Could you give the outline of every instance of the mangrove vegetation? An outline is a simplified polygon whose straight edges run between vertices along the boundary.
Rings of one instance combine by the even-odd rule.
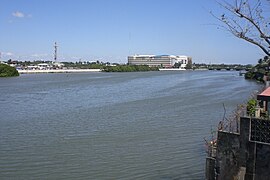
[[[264,77],[269,77],[270,75],[269,66],[270,60],[268,56],[266,56],[262,59],[259,59],[258,64],[251,69],[245,74],[245,78],[248,79],[252,79],[260,82],[264,82],[266,80],[270,80],[268,79],[264,79]]]
[[[5,64],[0,64],[0,77],[10,77],[19,76],[19,74],[17,70],[15,68]]]
[[[157,67],[150,67],[146,65],[118,65],[116,66],[109,66],[103,67],[105,68],[101,71],[108,72],[129,72],[146,71],[157,71],[160,69]]]

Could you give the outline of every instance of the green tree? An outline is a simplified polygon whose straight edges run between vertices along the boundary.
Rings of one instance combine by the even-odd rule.
[[[8,77],[19,76],[19,74],[17,70],[15,68],[5,64],[0,64],[0,77]]]
[[[128,72],[145,71],[156,71],[160,70],[156,67],[150,67],[146,65],[118,65],[116,66],[105,66],[103,70],[105,72]]]
[[[193,67],[191,62],[188,62],[188,63],[185,68],[186,69],[192,69]]]

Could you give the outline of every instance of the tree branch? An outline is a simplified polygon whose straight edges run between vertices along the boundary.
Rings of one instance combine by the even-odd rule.
[[[260,37],[263,38],[270,46],[270,43],[269,36],[265,35],[264,32],[262,32],[261,28],[255,23],[253,19],[247,16],[240,11],[235,10],[237,11],[233,12],[237,15],[239,16],[237,17],[243,18],[250,22],[258,31],[260,33]]]
[[[235,36],[257,46],[268,56],[270,56],[270,34],[268,34],[270,30],[266,29],[270,26],[270,23],[261,15],[264,15],[263,12],[261,0],[254,1],[251,3],[247,0],[234,0],[234,3],[229,4],[226,0],[222,0],[222,2],[215,1],[223,8],[229,12],[232,16],[225,16],[225,14],[221,15],[221,17],[216,16],[211,13],[214,17],[226,25],[225,29],[231,33]],[[270,0],[266,0],[266,1],[270,3]]]

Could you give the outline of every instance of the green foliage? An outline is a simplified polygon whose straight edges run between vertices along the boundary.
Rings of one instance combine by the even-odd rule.
[[[156,71],[160,70],[156,67],[150,67],[146,65],[120,65],[116,66],[108,66],[104,67],[103,71],[106,72],[129,72],[146,71]]]
[[[220,69],[224,69],[225,71],[225,69],[229,70],[227,69],[234,70],[248,70],[252,69],[253,66],[250,64],[245,65],[237,64],[212,64],[198,63],[194,63],[189,65],[192,66],[193,69],[207,69],[211,70]],[[189,66],[188,64],[187,66]]]
[[[17,70],[15,68],[5,64],[0,64],[0,77],[8,77],[19,76],[19,74]]]
[[[250,116],[255,116],[256,107],[257,105],[257,101],[254,99],[250,99],[247,104],[247,114]]]
[[[255,75],[253,72],[249,71],[245,74],[245,79],[253,79]]]
[[[258,71],[248,71],[245,75],[245,79],[251,79],[255,80],[259,82],[263,82],[263,79],[264,75],[268,74],[266,72]]]
[[[258,62],[258,64],[252,68],[248,69],[248,71],[245,75],[245,78],[248,79],[253,79],[260,82],[261,82],[265,81],[263,80],[265,75],[268,76],[270,75],[269,68],[269,61],[268,56],[266,56],[262,59],[259,59]]]
[[[102,69],[104,65],[95,63],[88,63],[84,64],[80,63],[67,62],[63,62],[64,66],[65,64],[65,67],[69,68],[71,67],[71,68],[86,69]]]
[[[189,62],[186,66],[186,69],[193,69],[192,63]]]
[[[181,65],[181,63],[175,63],[173,67],[175,68],[179,68]]]

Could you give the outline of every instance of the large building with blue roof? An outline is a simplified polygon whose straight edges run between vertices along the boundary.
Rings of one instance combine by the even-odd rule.
[[[128,64],[133,65],[147,65],[151,67],[165,67],[169,68],[174,66],[176,63],[180,64],[180,68],[185,68],[187,65],[192,63],[192,58],[187,56],[183,56],[167,55],[135,55],[133,56],[128,56]]]

